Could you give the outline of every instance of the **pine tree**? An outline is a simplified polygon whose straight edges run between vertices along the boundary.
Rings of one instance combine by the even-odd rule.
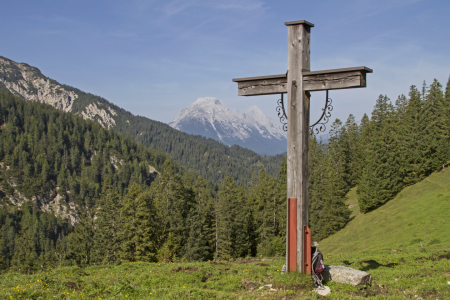
[[[342,180],[342,175],[340,174],[335,162],[336,160],[331,152],[327,151],[324,161],[323,169],[324,173],[324,179],[323,190],[322,202],[323,204],[320,218],[317,226],[319,229],[316,235],[318,239],[323,239],[343,228],[349,221],[350,211],[345,204],[346,191],[341,188],[343,187]]]
[[[401,166],[400,170],[402,174],[404,185],[410,185],[416,183],[423,179],[426,173],[423,153],[424,153],[426,146],[426,140],[423,134],[423,116],[422,112],[423,108],[423,102],[420,93],[414,85],[410,87],[408,103],[405,112],[405,116],[399,124],[398,131],[399,129],[399,142],[401,158]]]
[[[335,175],[339,177],[334,187],[335,189],[334,193],[340,197],[344,197],[351,187],[350,182],[350,172],[349,168],[350,156],[349,134],[346,132],[346,128],[342,127],[342,122],[337,118],[332,124],[330,130],[330,136],[327,147],[327,156],[331,167],[335,168]]]
[[[120,243],[119,234],[122,222],[120,213],[121,207],[119,191],[113,189],[109,180],[107,180],[103,185],[102,197],[100,202],[100,206],[97,213],[96,225],[97,229],[94,236],[94,246],[95,260],[98,262],[113,263],[118,260],[118,255],[120,251]]]
[[[321,232],[321,224],[323,219],[324,201],[325,200],[323,191],[325,182],[324,178],[325,174],[323,166],[325,155],[325,146],[320,139],[319,143],[316,139],[310,139],[309,162],[310,169],[309,184],[309,225],[312,235],[312,239],[316,241],[320,240],[320,237],[324,236]]]
[[[286,249],[286,237],[287,231],[286,227],[287,219],[286,221],[287,213],[287,159],[285,155],[280,165],[280,169],[276,185],[276,195],[275,193],[276,201],[276,209],[275,211],[277,223],[276,226],[275,231],[278,243],[282,245],[281,247],[274,247],[278,255],[285,255]]]
[[[191,261],[207,260],[213,258],[214,250],[214,226],[213,203],[206,185],[206,183],[201,176],[199,176],[195,185],[195,197],[196,203],[194,207],[192,207],[188,217],[189,227],[189,236],[186,249],[186,257]]]
[[[435,79],[429,88],[428,92],[425,96],[425,101],[422,114],[423,114],[423,133],[426,140],[427,149],[424,155],[426,159],[426,175],[428,175],[432,172],[439,169],[449,161],[448,138],[449,138],[448,129],[450,124],[448,121],[449,107],[445,105],[444,99],[444,95],[442,91],[442,85]]]
[[[394,124],[394,108],[387,97],[380,95],[376,105],[372,114],[373,116],[371,123],[373,127],[372,135],[361,179],[357,190],[359,207],[361,212],[365,213],[376,208],[390,200],[400,191],[403,185],[400,169],[400,152]]]
[[[272,241],[275,237],[276,233],[276,228],[278,225],[278,221],[276,218],[276,207],[277,203],[276,199],[275,180],[268,175],[263,168],[259,174],[256,186],[252,190],[251,196],[254,204],[256,225],[257,227],[256,231],[258,235],[258,253],[265,255],[273,255],[274,253],[272,245]]]
[[[69,259],[73,260],[78,266],[85,266],[91,264],[91,259],[92,251],[94,244],[94,239],[95,229],[94,218],[89,210],[87,210],[82,213],[80,218],[76,224],[74,232],[68,236],[69,243],[68,250],[68,255]]]
[[[216,221],[216,240],[215,259],[227,259],[232,258],[233,252],[233,232],[232,230],[235,219],[233,203],[237,193],[237,187],[235,182],[228,172],[227,172],[218,192],[218,198],[215,209]]]
[[[362,164],[362,150],[360,146],[361,145],[359,141],[361,132],[359,127],[356,123],[354,116],[350,114],[344,126],[344,130],[342,139],[345,143],[345,148],[343,148],[347,151],[347,172],[348,170],[347,185],[349,189],[356,186],[359,179],[360,170],[359,169]]]
[[[176,240],[176,244],[179,245],[177,256],[184,256],[187,250],[189,233],[188,215],[194,205],[194,191],[190,188],[185,188],[184,184],[181,178],[180,174],[176,174],[175,165],[170,161],[166,161],[164,164],[164,169],[154,189],[154,193],[155,205],[158,213],[158,217],[162,222],[161,224],[163,236],[167,236],[170,231]],[[160,245],[164,243],[164,238],[158,241]]]
[[[34,228],[32,211],[31,213],[32,208],[27,202],[22,208],[22,216],[20,224],[20,231],[18,236],[14,244],[14,253],[12,259],[12,265],[14,269],[29,274],[37,269],[38,258],[35,232],[39,229],[38,228]]]
[[[158,234],[156,229],[158,221],[156,217],[155,209],[153,208],[152,201],[147,193],[144,193],[137,183],[133,183],[130,188],[123,202],[123,206],[121,210],[122,223],[119,233],[119,239],[121,243],[121,250],[119,256],[130,261],[156,261],[156,238]]]

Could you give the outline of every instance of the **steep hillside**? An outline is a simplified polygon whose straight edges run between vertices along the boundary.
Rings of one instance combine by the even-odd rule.
[[[437,172],[418,183],[404,189],[392,200],[377,209],[365,214],[359,213],[356,196],[356,188],[352,189],[348,195],[347,203],[351,208],[354,218],[345,228],[319,243],[322,252],[328,254],[339,254],[355,252],[362,252],[377,249],[398,250],[419,250],[423,249],[450,247],[450,169],[441,172]]]
[[[283,155],[264,157],[250,150],[237,146],[230,147],[208,138],[190,135],[174,129],[166,124],[143,117],[133,115],[129,112],[109,102],[105,99],[82,91],[76,88],[61,84],[45,76],[36,68],[24,63],[18,63],[0,56],[0,86],[6,87],[10,92],[30,101],[37,101],[49,104],[64,111],[74,113],[98,122],[106,129],[112,128],[152,148],[169,153],[172,157],[188,170],[194,170],[207,179],[217,183],[223,178],[227,170],[239,182],[247,183],[250,179],[252,172],[258,172],[264,167],[269,174],[277,174]]]
[[[143,186],[148,187],[161,169],[164,162],[170,157],[166,154],[146,147],[116,132],[102,128],[99,124],[36,102],[28,102],[0,88],[0,206],[9,205],[21,206],[25,202],[31,201],[45,211],[49,211],[63,218],[70,217],[73,224],[78,212],[85,207],[94,207],[99,200],[104,186],[110,184],[124,194],[131,183],[136,182]]]

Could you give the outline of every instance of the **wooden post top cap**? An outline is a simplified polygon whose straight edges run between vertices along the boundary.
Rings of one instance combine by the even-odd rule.
[[[311,23],[305,20],[297,20],[299,21],[295,21],[285,22],[285,24],[286,26],[302,24],[312,27],[314,27],[314,24]]]

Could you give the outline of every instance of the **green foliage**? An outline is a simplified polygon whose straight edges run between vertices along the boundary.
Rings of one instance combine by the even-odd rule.
[[[156,261],[156,244],[155,246],[156,237],[159,236],[157,230],[158,219],[151,199],[148,194],[144,193],[138,184],[134,183],[131,187],[125,198],[121,211],[121,227],[118,236],[121,246],[120,257],[129,261]]]
[[[0,209],[0,255],[3,259],[0,263],[4,268],[11,268],[20,272],[29,273],[57,265],[57,257],[55,254],[55,244],[60,245],[61,239],[72,231],[71,226],[67,222],[55,217],[51,214],[43,212],[35,205],[31,203],[24,203],[20,209],[3,206]]]
[[[81,266],[96,264],[113,265],[125,261],[135,262],[224,260],[257,255],[270,256],[285,255],[287,181],[287,159],[280,159],[278,178],[259,160],[250,161],[246,155],[240,156],[241,164],[237,167],[232,154],[229,163],[221,164],[222,154],[211,157],[220,167],[210,164],[206,167],[215,177],[205,179],[192,170],[185,171],[167,155],[145,147],[111,130],[104,130],[100,125],[37,103],[28,103],[6,92],[0,92],[0,136],[0,195],[2,202],[0,213],[0,263],[12,270],[28,273],[75,264]],[[360,212],[369,213],[394,198],[407,185],[414,184],[447,164],[450,159],[448,140],[448,93],[443,94],[441,85],[436,80],[428,89],[425,84],[421,93],[413,86],[408,97],[400,95],[394,108],[387,96],[380,95],[370,120],[365,114],[359,127],[351,114],[344,125],[339,119],[332,123],[328,143],[310,139],[309,224],[315,241],[338,235],[356,213],[347,208],[347,192],[352,191],[351,201],[356,202],[356,188]],[[56,197],[60,200],[57,210],[66,213],[73,209],[74,226],[37,208]],[[35,199],[38,206],[25,203],[23,195]],[[246,168],[242,178],[234,175],[242,166]],[[10,198],[22,202],[20,209],[15,208]],[[443,240],[434,238],[432,244],[437,245]],[[254,170],[245,161],[259,166]],[[155,166],[158,171],[150,173],[151,166]],[[202,165],[203,154],[196,159]],[[218,187],[208,179],[221,183]]]
[[[346,204],[356,204],[355,211],[355,218],[342,230],[320,242],[321,251],[330,254],[359,253],[379,249],[393,249],[399,252],[415,252],[421,249],[420,240],[424,247],[428,247],[430,251],[437,248],[446,249],[450,248],[450,236],[448,232],[448,227],[450,207],[450,171],[447,167],[445,171],[433,173],[423,181],[405,188],[391,200],[384,205],[366,214],[358,213],[357,199],[350,199]],[[436,239],[441,240],[438,245]],[[429,245],[432,240],[434,245]]]
[[[359,205],[361,212],[365,213],[377,208],[390,200],[406,186],[414,184],[422,180],[433,172],[445,167],[450,161],[449,130],[450,126],[448,88],[445,94],[442,90],[442,85],[435,79],[429,88],[424,82],[421,92],[412,85],[409,94],[409,98],[403,95],[399,96],[394,107],[386,96],[380,95],[373,111],[371,121],[365,120],[362,130],[360,144],[364,159],[358,186]]]
[[[169,233],[165,241],[161,247],[157,252],[157,255],[158,261],[162,262],[167,263],[173,262],[177,260],[177,252],[179,247],[173,234],[174,233]]]
[[[68,248],[69,248],[68,258],[72,260],[79,266],[85,266],[90,264],[92,259],[92,255],[94,244],[95,226],[94,219],[93,215],[88,211],[83,212],[74,229],[74,232],[68,236],[69,244]]]
[[[57,94],[63,91],[74,92],[78,97],[72,102],[71,113],[80,114],[91,104],[95,104],[98,108],[107,111],[113,110],[115,114],[110,116],[116,121],[113,129],[148,147],[170,154],[173,159],[187,170],[194,170],[206,180],[218,185],[224,177],[227,170],[238,183],[248,183],[253,172],[258,172],[264,168],[270,174],[277,174],[283,155],[269,156],[262,156],[250,150],[234,145],[230,147],[212,139],[196,135],[192,135],[173,129],[169,125],[140,116],[136,116],[99,96],[84,92],[76,88],[67,85],[61,84],[56,81],[46,77],[36,68],[23,63],[19,64],[1,56],[2,64],[0,71],[0,78],[11,83],[17,84],[31,95],[36,94],[37,90],[30,79],[22,77],[22,70],[26,70],[32,79],[42,79],[48,81],[50,86],[55,89]],[[94,115],[94,121],[101,121],[100,115]],[[25,87],[21,84],[26,81]],[[5,86],[0,83],[0,87]]]
[[[119,256],[121,242],[119,237],[119,233],[121,229],[121,216],[119,208],[122,206],[119,192],[111,186],[108,180],[103,186],[102,198],[100,202],[100,205],[96,213],[97,218],[96,225],[97,228],[94,237],[94,255],[96,263],[114,263],[118,260]]]
[[[4,192],[0,194],[5,202],[5,196],[10,195],[17,197],[19,192],[29,199],[35,197],[39,203],[46,202],[45,198],[56,192],[64,199],[69,200],[81,207],[94,207],[100,198],[103,182],[108,180],[122,195],[133,181],[148,187],[154,178],[154,174],[149,172],[149,165],[159,168],[169,156],[145,147],[111,130],[107,131],[97,123],[83,119],[78,116],[57,110],[49,106],[34,102],[27,102],[1,89],[0,91],[0,157],[3,167],[0,168],[0,184]]]

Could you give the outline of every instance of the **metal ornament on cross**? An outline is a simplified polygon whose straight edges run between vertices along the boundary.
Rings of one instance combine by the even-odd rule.
[[[283,129],[287,131],[287,206],[286,259],[287,272],[293,272],[311,273],[311,233],[308,226],[309,220],[308,206],[309,202],[309,135],[325,131],[325,125],[331,115],[332,108],[331,101],[328,97],[328,90],[366,87],[366,74],[374,71],[366,67],[360,67],[315,71],[310,71],[310,32],[314,24],[303,20],[284,23],[288,28],[288,70],[286,74],[232,79],[238,83],[238,96],[250,96],[276,94],[281,94],[281,98],[278,102],[277,112],[283,125]],[[310,93],[315,91],[326,91],[326,101],[321,118],[310,127]],[[284,106],[283,93],[288,95],[287,114]],[[315,125],[320,126],[314,130]]]

